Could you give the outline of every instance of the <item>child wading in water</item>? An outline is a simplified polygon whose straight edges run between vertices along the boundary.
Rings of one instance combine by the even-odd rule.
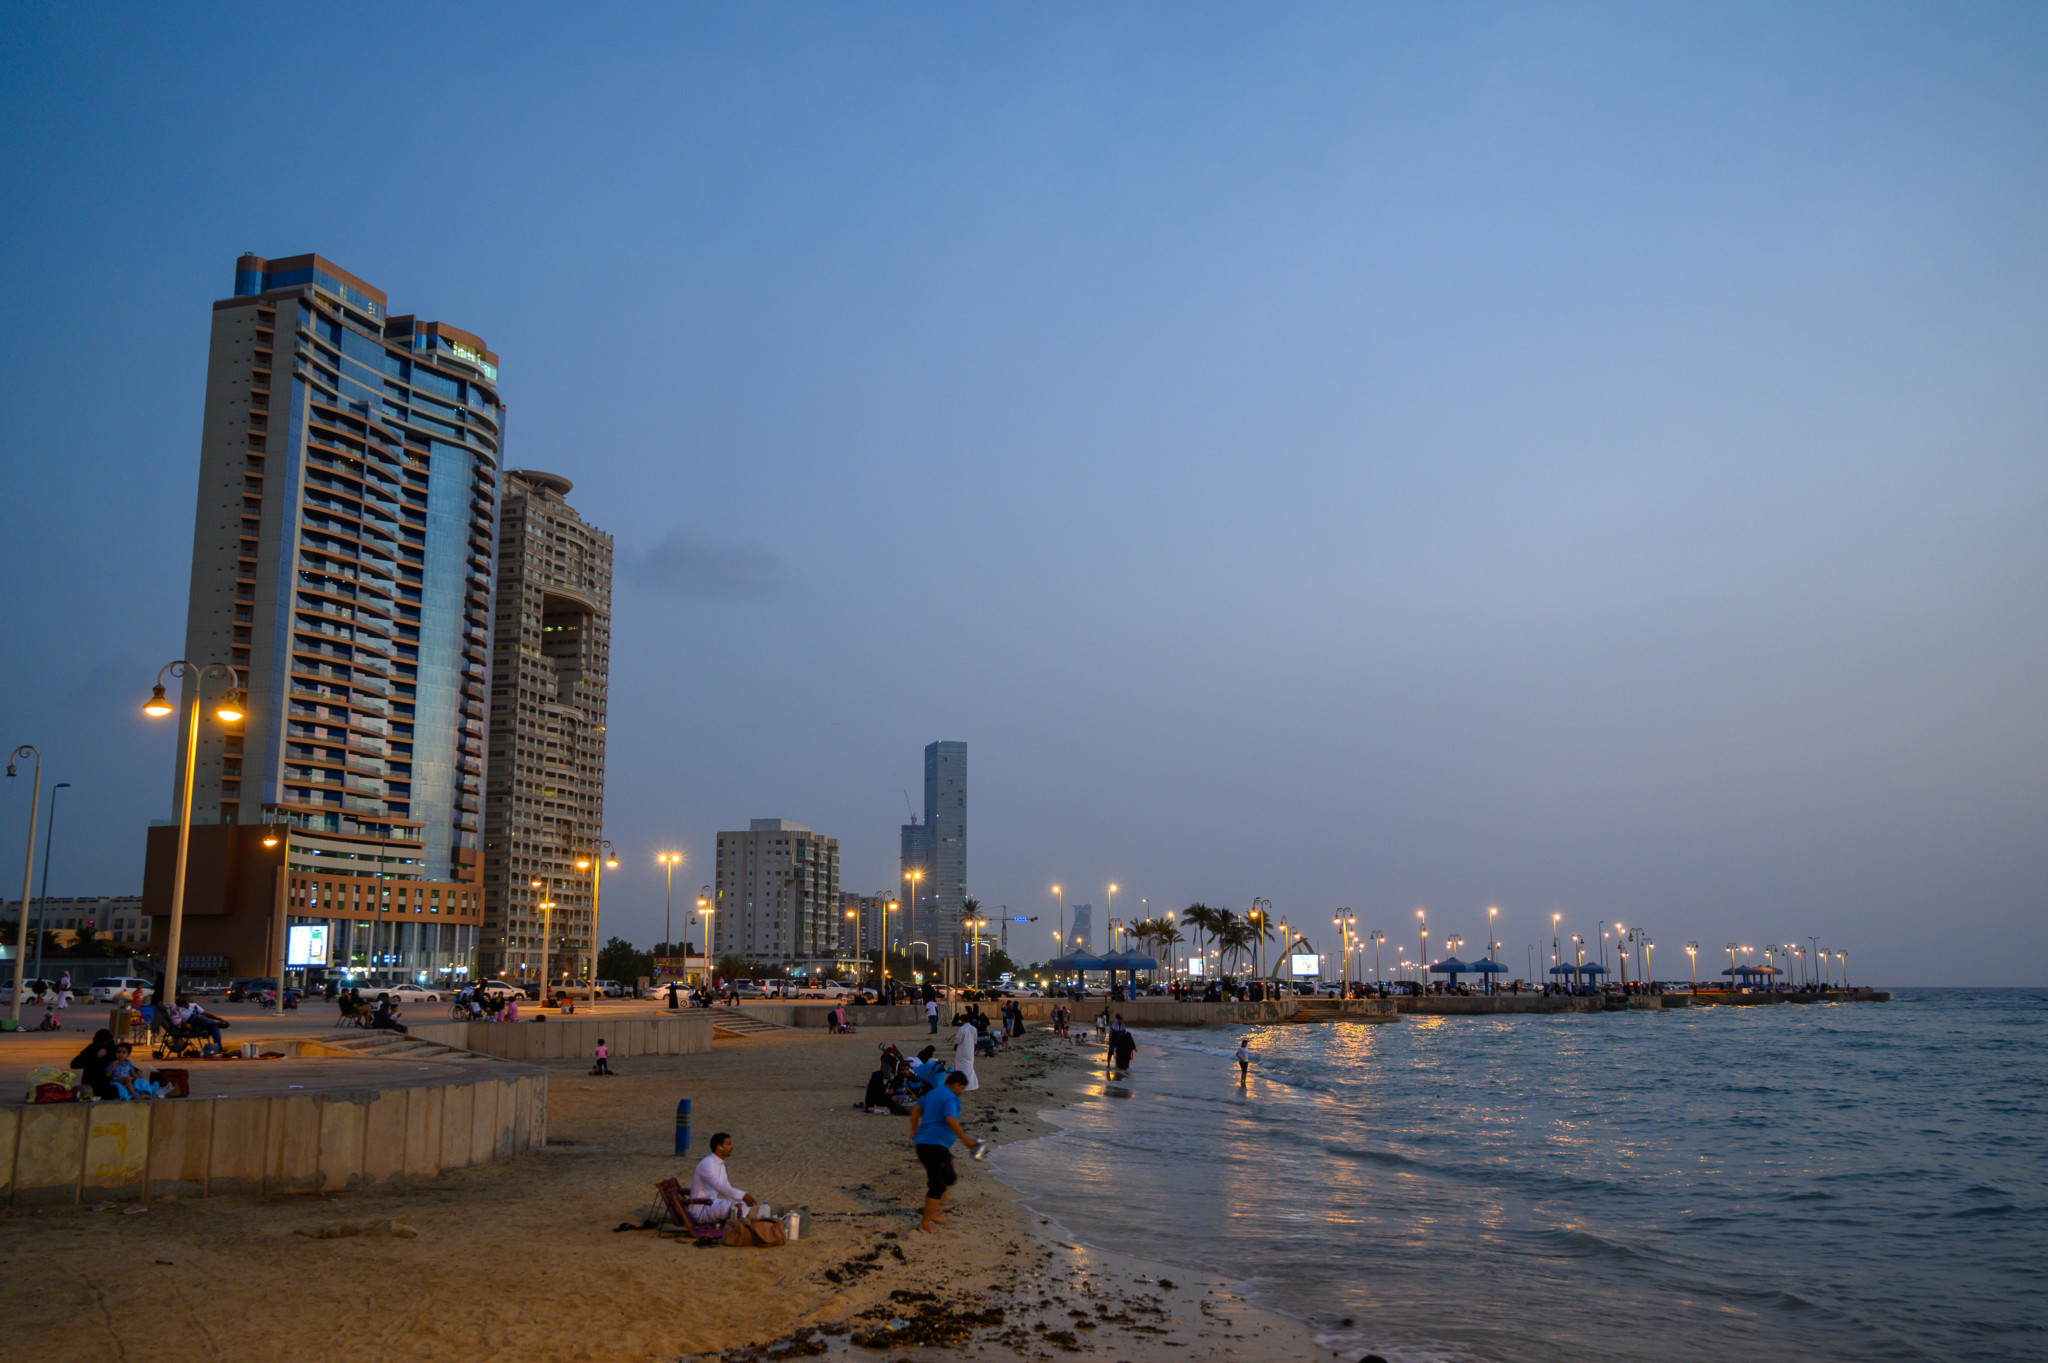
[[[1249,1045],[1250,1037],[1242,1039],[1235,1053],[1235,1058],[1240,1068],[1240,1082],[1242,1087],[1248,1083],[1248,1068],[1252,1055]]]
[[[610,1075],[614,1073],[611,1069],[608,1062],[608,1047],[604,1039],[600,1038],[596,1045],[594,1055],[593,1075]]]

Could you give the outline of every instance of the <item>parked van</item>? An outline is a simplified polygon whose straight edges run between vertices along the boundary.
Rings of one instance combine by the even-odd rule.
[[[112,1002],[115,994],[120,993],[132,996],[135,990],[141,989],[146,1000],[154,986],[150,980],[133,977],[110,977],[95,979],[90,988],[90,996],[93,1001],[103,1003]]]

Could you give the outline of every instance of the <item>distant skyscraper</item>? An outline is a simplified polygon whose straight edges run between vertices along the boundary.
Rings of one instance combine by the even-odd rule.
[[[1070,907],[1070,927],[1069,940],[1064,949],[1069,953],[1093,950],[1092,925],[1092,904],[1079,904]]]
[[[498,549],[490,730],[491,744],[486,797],[485,912],[480,970],[526,980],[540,968],[541,934],[547,932],[550,975],[587,970],[592,923],[591,876],[573,866],[579,854],[593,854],[603,826],[613,541],[610,536],[587,525],[565,500],[573,484],[559,475],[519,469],[506,474]],[[556,906],[544,916],[537,906],[546,899]]]
[[[196,969],[248,974],[270,966],[275,938],[275,853],[260,846],[265,824],[278,819],[293,826],[286,891],[290,924],[327,925],[327,967],[349,970],[359,982],[446,981],[471,969],[481,915],[481,813],[491,586],[503,409],[497,393],[497,359],[478,337],[443,324],[387,315],[385,294],[316,255],[271,260],[245,255],[236,262],[234,294],[213,304],[185,652],[195,664],[228,662],[241,671],[248,698],[237,730],[201,723],[193,803],[193,833],[181,951]],[[144,895],[161,943],[170,903],[176,829],[151,829]]]
[[[968,934],[961,928],[967,876],[967,743],[940,740],[925,747],[925,804],[923,824],[902,825],[901,858],[905,912],[910,909],[910,872],[922,872],[916,895],[916,922],[906,921],[902,940],[922,940],[930,943],[934,958],[949,963],[944,968],[956,975],[964,969],[960,957]]]
[[[737,955],[755,964],[787,967],[828,965],[839,950],[839,840],[814,834],[809,828],[781,819],[754,819],[746,832],[721,832],[718,836],[712,940],[712,956]]]

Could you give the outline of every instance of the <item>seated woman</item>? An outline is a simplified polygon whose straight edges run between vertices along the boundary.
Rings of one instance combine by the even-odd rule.
[[[69,1068],[81,1070],[81,1086],[87,1088],[99,1099],[113,1099],[119,1096],[109,1076],[109,1070],[118,1056],[109,1029],[99,1029],[94,1037],[70,1062]]]

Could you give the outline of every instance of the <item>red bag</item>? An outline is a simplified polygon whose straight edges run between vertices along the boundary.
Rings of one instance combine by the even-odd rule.
[[[189,1096],[189,1075],[187,1070],[182,1068],[161,1068],[150,1071],[150,1079],[152,1083],[168,1090],[165,1096],[183,1098]]]
[[[68,1102],[76,1102],[76,1092],[66,1085],[53,1083],[37,1084],[32,1101],[37,1104]]]

